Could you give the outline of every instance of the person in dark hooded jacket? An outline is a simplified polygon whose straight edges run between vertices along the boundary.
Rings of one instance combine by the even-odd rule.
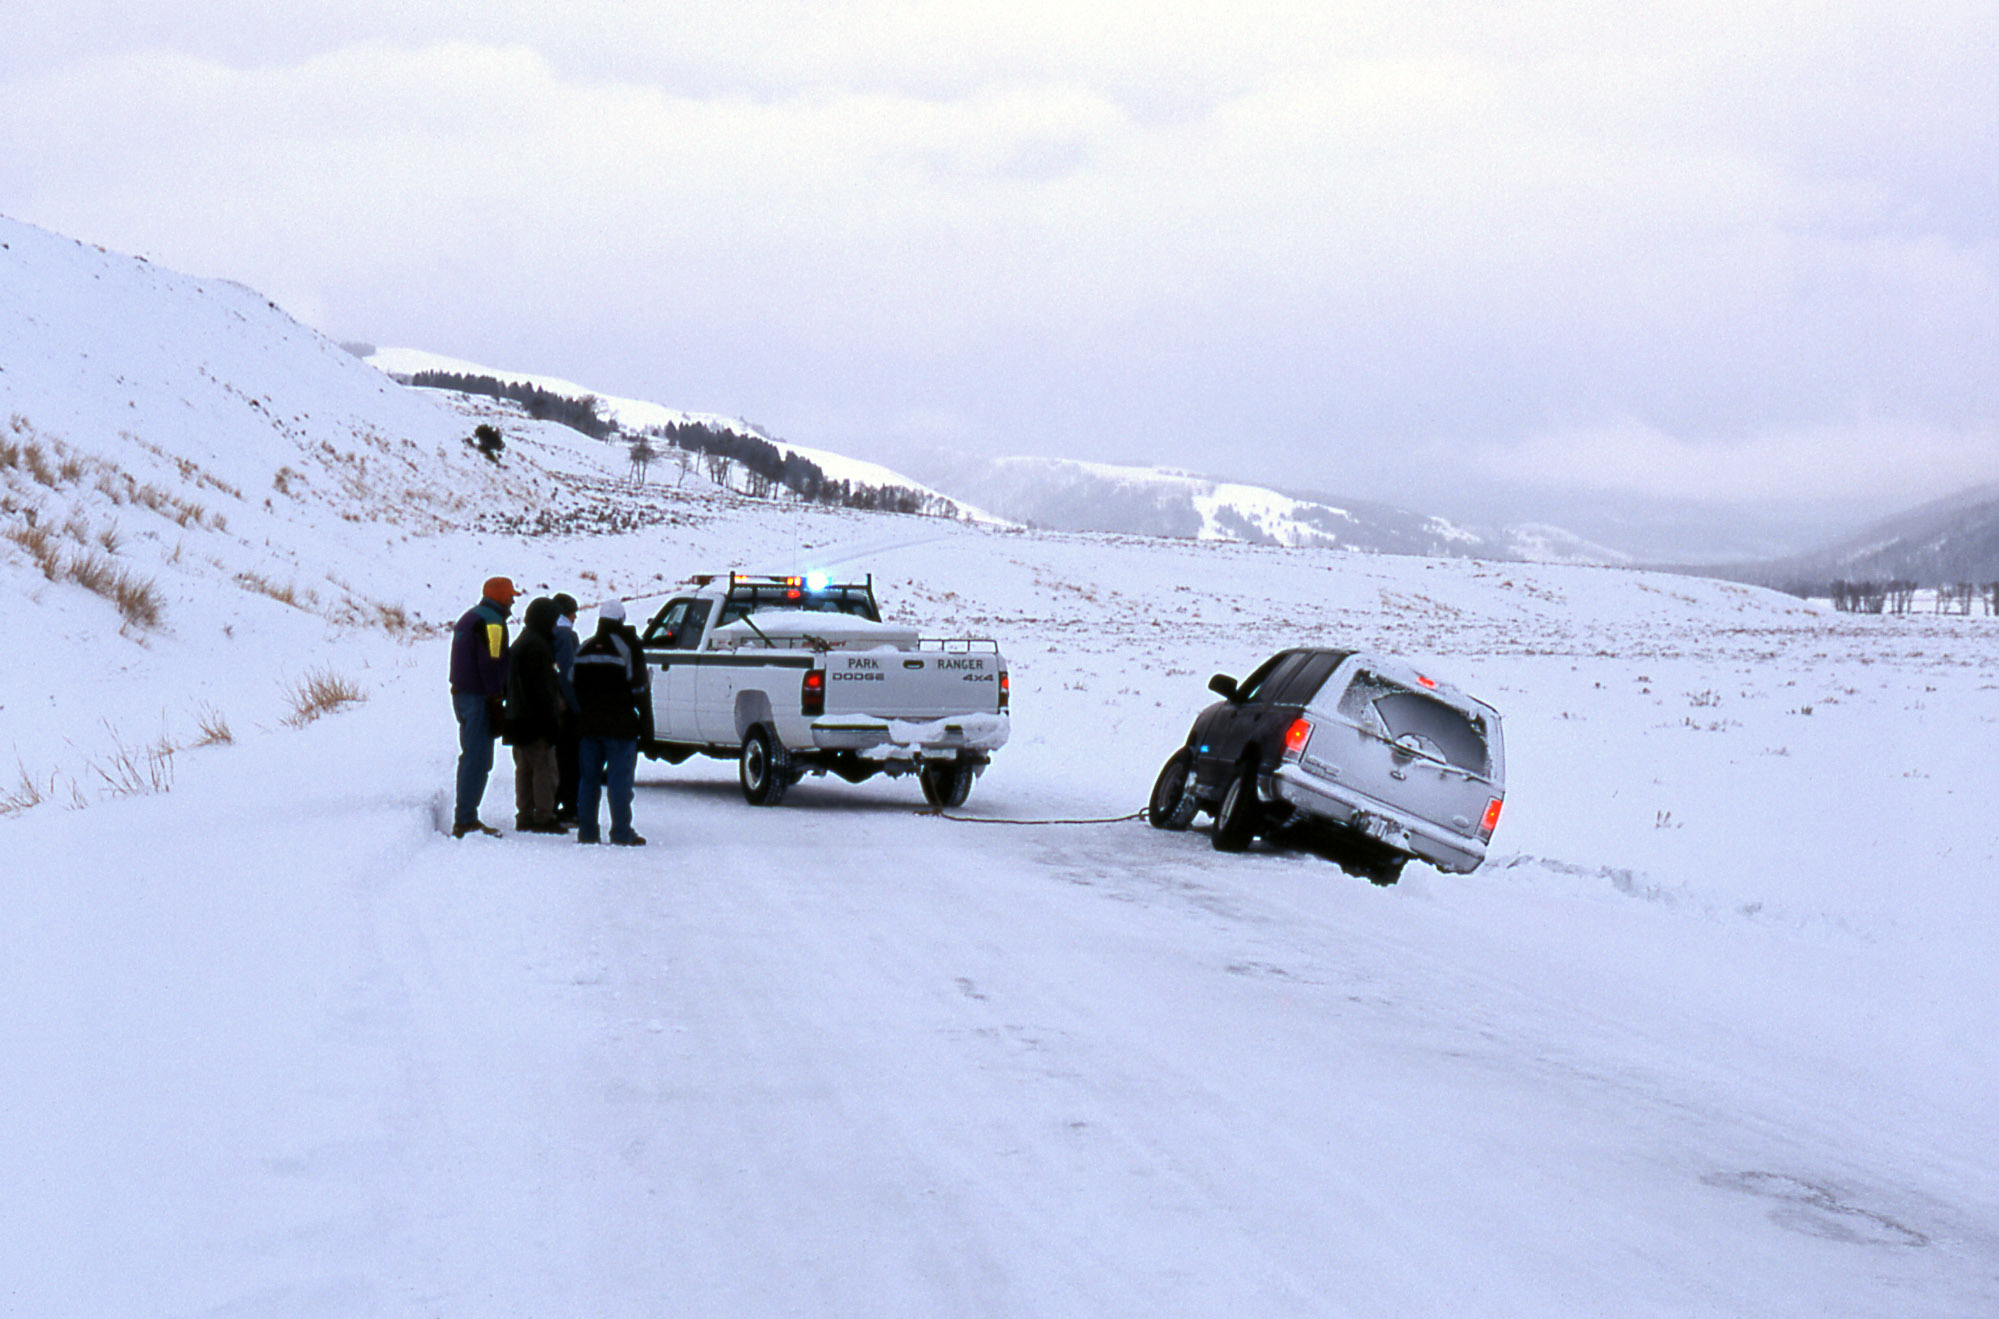
[[[580,704],[578,843],[599,842],[598,806],[600,789],[608,796],[612,844],[642,847],[647,841],[635,832],[631,820],[639,739],[652,736],[649,675],[636,633],[626,624],[623,604],[611,599],[598,606],[597,632],[580,647],[574,670],[574,685]]]
[[[558,821],[574,824],[577,814],[578,768],[578,735],[576,721],[579,704],[572,681],[574,663],[581,640],[574,627],[579,607],[575,598],[565,593],[558,593],[551,597],[557,609],[554,636],[555,659],[559,684],[566,707],[555,749],[558,769],[556,809]]]
[[[505,701],[506,739],[513,749],[516,773],[516,829],[527,832],[554,833],[567,832],[556,818],[557,767],[554,747],[560,732],[564,703],[555,661],[554,628],[558,607],[546,597],[533,600],[524,612],[522,633],[508,651]]]

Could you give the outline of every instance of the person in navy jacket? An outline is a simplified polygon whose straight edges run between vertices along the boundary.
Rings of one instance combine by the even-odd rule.
[[[492,577],[483,584],[481,601],[459,619],[454,629],[450,662],[450,689],[459,731],[459,752],[452,837],[459,838],[474,832],[497,836],[499,831],[482,823],[477,816],[494,760],[493,741],[499,735],[510,639],[506,619],[519,592],[508,577]]]

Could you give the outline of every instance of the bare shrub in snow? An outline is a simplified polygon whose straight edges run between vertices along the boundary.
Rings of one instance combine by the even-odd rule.
[[[391,636],[406,636],[413,630],[414,624],[406,609],[398,604],[376,603],[374,607],[377,613],[377,624]]]
[[[234,737],[228,721],[221,711],[212,705],[203,705],[196,714],[197,727],[200,735],[193,745],[199,747],[234,744]]]
[[[49,580],[56,580],[61,573],[61,558],[55,544],[55,536],[51,528],[29,521],[7,528],[5,536],[25,550]]]
[[[65,579],[109,600],[118,608],[126,623],[148,629],[158,626],[162,613],[162,600],[154,583],[118,568],[93,550],[74,554],[63,564],[56,555],[49,535],[41,528],[16,529],[41,533],[42,553],[29,547],[51,580]],[[10,530],[9,536],[18,541],[22,538]]]
[[[26,769],[25,764],[17,761],[18,779],[16,786],[0,794],[0,816],[10,816],[32,809],[46,800],[55,793],[55,773],[51,773],[46,783],[38,779]]]
[[[154,582],[119,570],[114,577],[110,597],[128,623],[148,629],[158,626],[162,613],[162,601]]]
[[[247,589],[257,592],[294,608],[305,608],[305,604],[301,603],[301,596],[294,584],[279,584],[253,570],[246,570],[237,574],[236,580]],[[309,591],[304,594],[307,600],[312,599]]]
[[[116,574],[111,564],[100,555],[92,551],[71,555],[64,573],[70,581],[95,593],[108,598],[111,594]]]
[[[310,671],[294,689],[290,696],[293,712],[282,721],[290,727],[302,727],[325,715],[365,700],[366,696],[355,683],[327,669]]]
[[[174,780],[173,762],[177,748],[164,736],[146,748],[129,748],[113,733],[114,748],[104,760],[87,762],[87,767],[101,779],[112,796],[120,797],[164,793],[172,788]]]
[[[22,455],[21,446],[9,440],[0,439],[0,470],[10,470],[15,468],[19,465]]]
[[[112,523],[99,530],[96,537],[97,541],[108,553],[117,554],[122,543],[122,537],[116,524]]]
[[[29,474],[37,483],[52,487],[56,484],[56,473],[49,463],[47,455],[38,444],[31,442],[22,445],[22,458]]]

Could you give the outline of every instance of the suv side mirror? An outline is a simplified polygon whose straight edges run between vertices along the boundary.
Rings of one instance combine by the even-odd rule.
[[[1236,700],[1238,692],[1237,682],[1233,677],[1223,674],[1217,674],[1212,676],[1208,684],[1209,689],[1230,701]]]

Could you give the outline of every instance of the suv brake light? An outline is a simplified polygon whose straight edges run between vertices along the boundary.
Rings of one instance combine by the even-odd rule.
[[[802,714],[809,717],[823,715],[825,708],[826,682],[826,672],[822,669],[810,669],[804,675],[801,688],[801,706]]]
[[[1297,759],[1302,757],[1312,735],[1314,726],[1308,719],[1301,717],[1294,721],[1287,730],[1284,741],[1284,754],[1286,758]]]
[[[1495,798],[1490,800],[1479,826],[1479,831],[1482,838],[1489,839],[1495,829],[1500,817],[1503,799]]]

